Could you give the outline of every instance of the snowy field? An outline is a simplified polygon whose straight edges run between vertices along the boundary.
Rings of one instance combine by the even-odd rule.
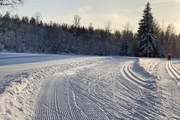
[[[3,53],[0,53],[0,120],[70,120],[180,120],[180,59],[172,59],[172,61],[167,61],[166,59],[148,58],[122,57],[111,56],[111,57],[84,56],[78,55],[60,55],[38,54]]]

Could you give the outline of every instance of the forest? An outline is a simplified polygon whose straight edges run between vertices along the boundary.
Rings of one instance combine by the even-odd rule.
[[[111,27],[107,24],[104,29],[94,29],[92,22],[88,27],[80,26],[80,21],[81,19],[79,15],[75,15],[72,21],[75,22],[71,25],[64,23],[61,24],[52,22],[48,23],[45,23],[40,20],[38,16],[29,18],[25,17],[20,18],[18,15],[12,15],[8,12],[5,14],[0,16],[0,51],[4,50],[14,52],[19,52],[42,53],[50,53],[54,54],[67,53],[87,55],[98,55],[103,56],[112,55],[129,56],[152,57],[166,57],[167,52],[172,52],[174,57],[180,57],[180,34],[175,34],[174,28],[173,24],[169,24],[168,26],[160,25],[160,23],[152,17],[150,25],[154,30],[150,30],[154,37],[154,47],[148,50],[147,54],[139,54],[139,46],[140,48],[139,39],[141,34],[144,27],[140,27],[143,26],[142,21],[146,21],[145,16],[152,13],[146,8],[150,7],[149,2],[145,8],[146,12],[144,11],[142,19],[139,24],[140,25],[139,30],[135,34],[130,28],[130,24],[127,23],[122,31],[116,30],[112,31]],[[157,50],[153,50],[153,54],[150,53],[153,48]],[[148,36],[150,34],[146,32]]]

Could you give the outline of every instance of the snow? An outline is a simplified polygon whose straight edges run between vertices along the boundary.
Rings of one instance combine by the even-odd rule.
[[[0,120],[18,120],[31,119],[44,120],[46,119],[51,120],[55,119],[70,120],[97,120],[144,119],[165,120],[171,119],[176,120],[180,119],[180,96],[179,92],[180,88],[180,64],[179,59],[173,59],[169,61],[165,59],[151,58],[120,57],[116,56],[103,57],[76,55],[62,55],[40,54],[7,53],[6,53],[0,53]]]

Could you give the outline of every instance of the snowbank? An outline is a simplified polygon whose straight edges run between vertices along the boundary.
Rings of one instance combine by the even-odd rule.
[[[62,61],[61,64],[57,60],[56,63],[57,64],[59,63],[59,65],[48,65],[47,67],[37,67],[36,69],[23,71],[24,72],[20,72],[17,74],[12,74],[5,77],[1,83],[1,87],[0,102],[0,120],[19,120],[32,119],[35,115],[35,108],[37,93],[38,95],[40,88],[41,90],[41,85],[46,78],[54,73],[55,73],[66,70],[67,69],[73,68],[77,66],[80,66],[84,64],[85,61],[88,65],[88,63],[92,63],[96,61],[97,60],[86,60],[81,59],[75,60],[74,61],[76,62],[69,61],[69,63],[67,59],[64,65]]]

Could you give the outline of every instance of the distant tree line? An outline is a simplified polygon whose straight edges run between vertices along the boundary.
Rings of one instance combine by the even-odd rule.
[[[62,53],[71,53],[89,55],[116,55],[131,56],[154,57],[165,57],[168,51],[172,52],[174,57],[180,57],[180,34],[178,35],[175,34],[173,25],[168,25],[166,29],[160,26],[158,22],[153,19],[151,21],[153,29],[145,28],[144,23],[145,17],[140,21],[139,26],[140,26],[137,34],[134,34],[130,28],[129,24],[125,24],[124,30],[120,31],[116,30],[113,32],[111,32],[109,24],[105,25],[105,29],[94,29],[92,23],[87,27],[81,26],[80,23],[81,18],[77,15],[74,16],[74,20],[72,25],[54,23],[54,22],[47,23],[43,23],[38,17],[30,17],[32,18],[24,17],[20,18],[16,15],[12,16],[8,12],[4,15],[0,15],[0,50],[4,49],[10,51],[18,52],[51,53],[55,54]],[[152,34],[148,33],[149,31],[145,33],[142,29],[149,30]],[[149,42],[154,44],[150,44],[143,40],[147,39],[148,38]],[[146,50],[141,49],[142,46],[146,46]],[[148,16],[144,12],[143,16]],[[156,41],[153,42],[151,38]]]
[[[131,30],[116,31],[113,33],[111,33],[108,26],[104,27],[107,29],[94,29],[91,23],[88,28],[80,26],[80,17],[77,15],[74,16],[74,21],[73,25],[59,24],[51,22],[47,24],[40,21],[34,17],[29,18],[27,17],[22,17],[21,19],[16,15],[12,16],[7,12],[4,16],[0,15],[0,44],[4,46],[4,50],[5,49],[9,51],[20,52],[27,52],[50,53],[73,53],[77,54],[96,55],[124,55],[135,56],[135,37]],[[124,48],[124,43],[128,43],[128,48]]]

